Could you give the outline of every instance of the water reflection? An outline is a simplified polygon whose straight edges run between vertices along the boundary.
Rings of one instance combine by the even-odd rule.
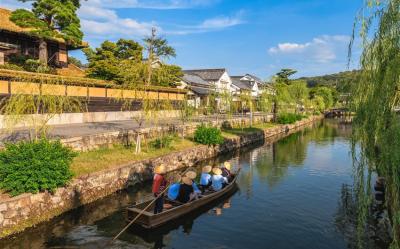
[[[350,187],[352,183],[348,136],[352,128],[329,121],[314,125],[308,129],[293,134],[281,140],[277,137],[269,139],[264,144],[227,154],[200,165],[209,164],[215,165],[229,159],[235,168],[242,168],[238,181],[238,191],[232,195],[206,206],[199,210],[153,231],[144,230],[133,226],[111,247],[106,244],[125,224],[123,213],[124,208],[135,201],[140,201],[150,198],[150,183],[127,191],[123,191],[59,217],[10,239],[0,241],[0,248],[131,248],[274,248],[278,249],[295,248],[316,248],[321,249],[352,248],[351,238],[345,239],[344,233],[352,234],[352,227],[355,205]]]

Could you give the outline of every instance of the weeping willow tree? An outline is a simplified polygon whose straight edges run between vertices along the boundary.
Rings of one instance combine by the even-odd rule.
[[[392,248],[400,248],[400,120],[395,111],[399,105],[400,67],[400,0],[368,0],[363,7],[355,26],[354,33],[359,31],[363,50],[360,61],[362,71],[360,80],[354,83],[352,87],[352,104],[356,114],[354,120],[353,153],[355,165],[355,191],[359,199],[358,236],[361,239],[367,226],[366,219],[371,201],[371,192],[370,185],[372,172],[376,171],[378,175],[385,177],[386,183],[386,204],[392,224],[393,234]],[[356,151],[356,144],[360,144],[360,151]],[[355,39],[353,34],[352,45]],[[361,242],[358,247],[363,247]],[[351,57],[351,48],[349,54]]]

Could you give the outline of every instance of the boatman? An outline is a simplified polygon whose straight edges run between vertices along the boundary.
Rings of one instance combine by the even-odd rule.
[[[164,194],[160,194],[166,189],[168,183],[165,177],[166,171],[166,166],[162,164],[157,166],[154,169],[154,176],[153,181],[152,192],[156,198],[154,210],[154,214],[160,213],[163,211],[164,199]]]
[[[228,180],[230,183],[232,179],[231,166],[230,162],[227,161],[226,160],[221,168],[222,172],[222,176],[228,179]]]

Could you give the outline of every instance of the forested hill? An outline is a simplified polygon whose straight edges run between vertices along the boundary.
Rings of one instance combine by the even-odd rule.
[[[359,71],[355,70],[351,71],[347,71],[334,74],[320,76],[310,77],[303,77],[298,79],[302,80],[306,80],[308,87],[323,86],[327,86],[334,87],[340,92],[345,93],[349,92],[349,87],[351,83],[355,80],[359,73]]]

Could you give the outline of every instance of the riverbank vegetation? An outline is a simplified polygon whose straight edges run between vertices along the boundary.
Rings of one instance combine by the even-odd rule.
[[[360,80],[355,81],[351,90],[352,96],[352,107],[357,114],[354,118],[353,151],[356,176],[355,180],[357,201],[359,205],[358,226],[358,237],[361,238],[364,234],[366,226],[366,219],[371,202],[371,183],[373,171],[385,179],[386,186],[385,197],[385,203],[388,210],[392,226],[393,239],[391,248],[400,248],[400,126],[399,117],[396,110],[400,104],[399,98],[400,72],[400,0],[387,0],[383,1],[368,1],[361,11],[360,20],[353,33],[360,33],[363,49],[360,61],[361,65]],[[357,153],[356,147],[358,143],[361,147],[361,152]],[[359,248],[364,247],[360,241]]]
[[[5,149],[0,151],[0,188],[14,196],[24,193],[36,193],[47,190],[52,192],[58,187],[62,187],[70,181],[73,175],[70,168],[73,159],[77,154],[69,148],[64,146],[58,141],[51,141],[44,139],[36,141],[21,142],[14,144],[6,144]]]

